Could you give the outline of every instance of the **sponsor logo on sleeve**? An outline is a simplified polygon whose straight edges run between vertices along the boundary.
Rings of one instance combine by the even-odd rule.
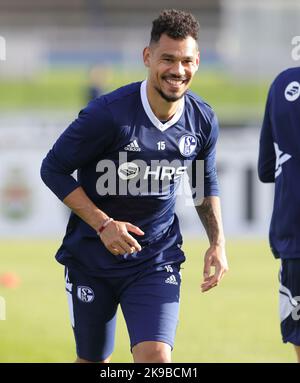
[[[292,102],[296,100],[297,100],[300,95],[300,86],[299,82],[295,81],[289,83],[285,90],[285,96],[286,100]]]

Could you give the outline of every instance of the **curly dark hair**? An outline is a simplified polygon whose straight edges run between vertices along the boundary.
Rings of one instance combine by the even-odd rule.
[[[184,39],[189,36],[193,37],[196,41],[198,40],[199,24],[198,22],[192,14],[180,10],[172,9],[166,9],[161,12],[158,18],[153,21],[152,25],[151,38],[150,43],[158,42],[162,34],[165,34],[174,39]]]

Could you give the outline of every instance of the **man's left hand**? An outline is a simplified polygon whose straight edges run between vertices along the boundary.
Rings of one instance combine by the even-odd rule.
[[[204,270],[203,274],[204,280],[201,285],[201,289],[203,293],[218,285],[220,281],[228,270],[229,270],[226,256],[225,251],[225,247],[222,245],[218,245],[214,246],[210,246],[205,255],[204,264]],[[215,268],[214,273],[215,274],[211,275],[212,268]]]

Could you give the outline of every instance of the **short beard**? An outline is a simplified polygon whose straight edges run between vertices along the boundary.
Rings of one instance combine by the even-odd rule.
[[[185,95],[186,91],[185,91],[179,96],[169,96],[165,94],[162,90],[156,87],[155,88],[156,90],[164,100],[171,103],[171,102],[175,102],[181,99]]]

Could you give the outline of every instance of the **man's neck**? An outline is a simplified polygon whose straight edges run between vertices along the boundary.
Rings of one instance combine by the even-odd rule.
[[[164,99],[158,92],[147,83],[147,89],[146,87],[148,101],[153,112],[157,118],[161,121],[167,121],[171,119],[173,117],[182,101],[181,99],[177,101],[173,102],[169,102]]]

